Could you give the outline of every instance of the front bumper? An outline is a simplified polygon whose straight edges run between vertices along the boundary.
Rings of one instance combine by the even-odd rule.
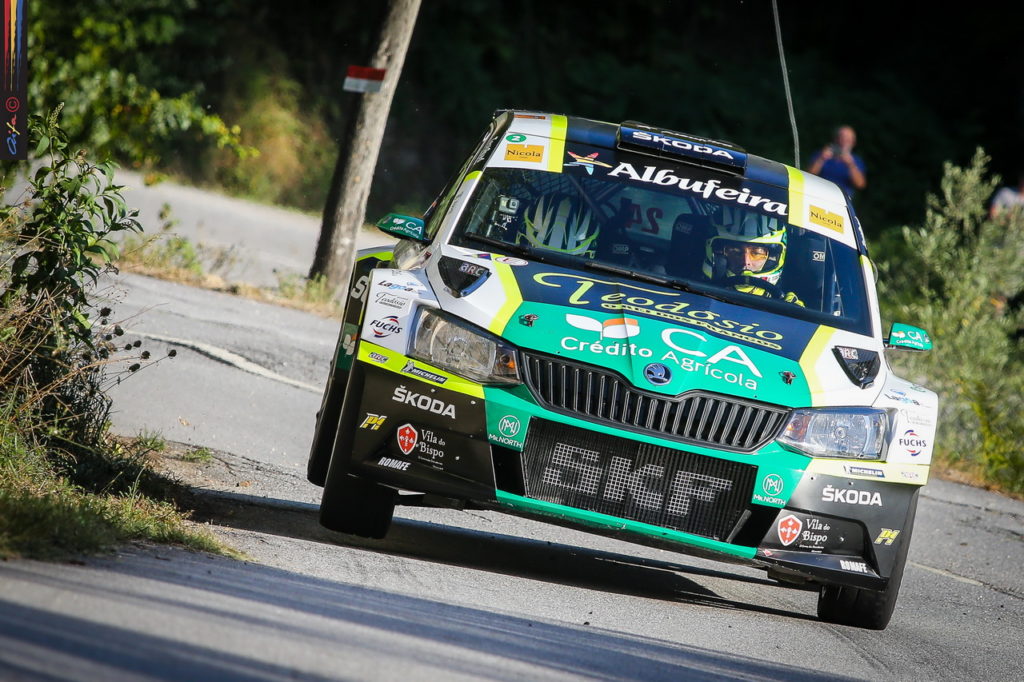
[[[345,396],[358,411],[348,471],[383,484],[539,518],[639,542],[766,567],[797,579],[883,589],[903,542],[909,538],[910,506],[919,486],[888,475],[886,465],[859,466],[851,476],[815,471],[811,459],[769,443],[754,452],[731,452],[661,439],[554,412],[542,406],[523,385],[508,389],[484,387],[362,340],[352,371],[361,373],[361,396]]]

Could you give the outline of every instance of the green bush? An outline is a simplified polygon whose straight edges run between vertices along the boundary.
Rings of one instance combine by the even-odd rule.
[[[1019,210],[988,219],[986,204],[999,180],[986,176],[988,157],[979,149],[966,168],[946,163],[939,196],[928,196],[924,224],[916,227],[904,227],[900,237],[885,250],[890,256],[880,264],[880,292],[884,314],[891,319],[918,325],[928,330],[936,343],[933,351],[921,354],[893,353],[891,361],[904,375],[937,391],[940,399],[939,428],[936,439],[938,461],[976,473],[1011,490],[1024,491],[1024,461],[1019,443],[1024,442],[1024,357],[1020,336],[1024,315],[1020,302],[1024,293],[1024,242],[1024,217]]]

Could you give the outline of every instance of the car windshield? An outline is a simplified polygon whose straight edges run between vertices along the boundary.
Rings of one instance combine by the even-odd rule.
[[[487,168],[451,240],[457,245],[498,250],[566,267],[594,269],[689,290],[740,305],[752,307],[870,335],[864,282],[856,250],[819,232],[790,225],[784,217],[734,201],[720,201],[697,192],[681,192],[679,187],[637,181],[637,177],[594,175],[515,168]],[[731,197],[749,190],[732,190]]]

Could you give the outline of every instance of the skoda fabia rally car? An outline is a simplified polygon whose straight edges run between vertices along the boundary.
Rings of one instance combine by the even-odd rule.
[[[390,214],[377,225],[400,240],[395,248],[360,251],[351,280],[346,311],[307,466],[309,480],[324,487],[320,523],[336,531],[383,538],[397,503],[504,511],[688,553],[762,567],[777,580],[819,588],[818,615],[828,621],[881,629],[890,619],[903,574],[919,490],[927,481],[936,425],[936,394],[892,374],[883,349],[927,350],[932,345],[925,331],[898,323],[883,337],[871,264],[853,207],[836,185],[728,144],[627,121],[619,125],[544,113],[502,111],[423,219]]]

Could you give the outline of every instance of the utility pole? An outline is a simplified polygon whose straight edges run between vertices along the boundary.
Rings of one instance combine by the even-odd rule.
[[[384,70],[379,91],[363,91],[356,116],[350,120],[342,140],[323,215],[321,231],[309,277],[323,276],[336,294],[346,285],[354,258],[356,234],[363,224],[374,172],[393,97],[400,75],[419,9],[420,0],[389,0],[388,13],[383,23],[370,69],[364,71]]]

